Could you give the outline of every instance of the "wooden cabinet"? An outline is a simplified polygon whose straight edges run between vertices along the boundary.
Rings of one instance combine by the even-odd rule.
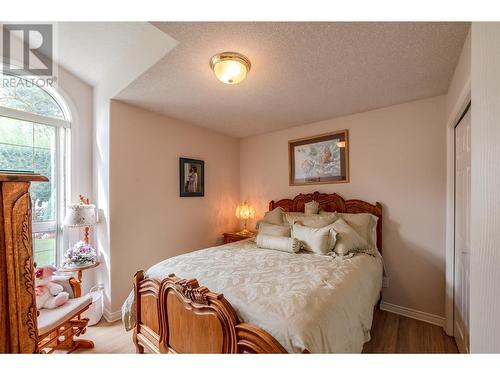
[[[37,353],[37,315],[34,290],[33,260],[31,220],[31,202],[29,194],[30,181],[49,181],[46,177],[33,174],[0,173],[0,353]]]
[[[224,240],[224,244],[226,244],[251,238],[255,237],[255,233],[253,232],[249,232],[248,234],[236,233],[223,233]]]

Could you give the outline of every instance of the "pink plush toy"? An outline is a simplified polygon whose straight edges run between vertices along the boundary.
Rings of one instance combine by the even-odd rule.
[[[53,309],[58,307],[67,302],[69,298],[69,294],[65,292],[63,286],[52,281],[54,272],[56,271],[56,268],[51,266],[35,267],[35,289],[37,309],[47,308],[48,309]]]

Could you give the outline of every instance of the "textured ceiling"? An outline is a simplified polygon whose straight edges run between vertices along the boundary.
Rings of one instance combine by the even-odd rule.
[[[167,23],[154,23],[154,25],[178,41],[178,45],[160,61],[118,95],[117,99],[236,137],[243,137],[322,120],[446,93],[469,27],[468,23],[194,23]],[[238,85],[226,85],[219,82],[207,64],[212,55],[224,51],[238,51],[251,59],[252,68],[244,82]]]

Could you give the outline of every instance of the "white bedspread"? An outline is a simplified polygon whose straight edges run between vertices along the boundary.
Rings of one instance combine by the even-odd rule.
[[[376,257],[361,253],[349,259],[343,259],[307,253],[294,254],[258,248],[252,239],[197,251],[170,258],[155,265],[146,272],[147,277],[162,279],[173,273],[180,278],[196,278],[200,285],[206,286],[212,291],[222,293],[235,309],[237,314],[242,321],[261,327],[277,339],[289,353],[299,353],[306,349],[312,353],[360,353],[364,343],[370,339],[373,308],[379,298],[382,282],[382,260],[380,254]],[[133,292],[122,307],[123,320],[129,330],[134,324],[131,309],[133,298]]]

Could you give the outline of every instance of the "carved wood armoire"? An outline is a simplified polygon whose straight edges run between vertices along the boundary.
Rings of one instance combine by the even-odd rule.
[[[0,353],[37,353],[37,322],[34,286],[32,238],[31,219],[31,202],[29,192],[30,182],[35,181],[49,181],[46,177],[34,174],[4,173],[0,172]]]

